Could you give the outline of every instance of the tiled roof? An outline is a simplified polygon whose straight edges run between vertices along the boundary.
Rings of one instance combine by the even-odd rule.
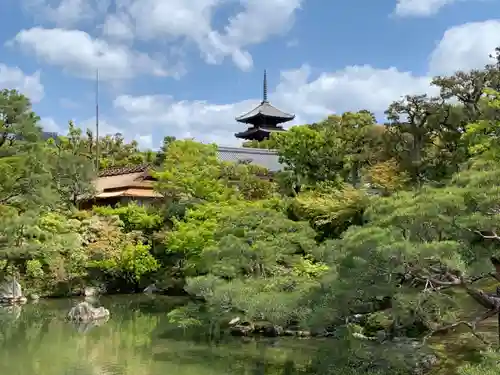
[[[239,132],[235,134],[236,137],[245,139],[248,137],[252,136],[257,133],[257,134],[260,133],[269,134],[273,132],[281,132],[286,130],[281,127],[266,128],[262,127],[255,127],[242,132]]]
[[[116,167],[103,169],[99,171],[98,176],[100,177],[104,177],[115,176],[134,173],[145,172],[152,166],[149,164],[142,164],[140,165],[121,167]]]
[[[227,147],[219,146],[217,151],[219,159],[226,162],[249,162],[252,164],[263,167],[272,172],[278,171],[283,169],[283,167],[279,162],[277,153],[273,150],[252,148],[236,147]],[[126,167],[109,168],[99,171],[99,178],[119,176],[134,174],[131,178],[133,180],[141,176],[140,174],[148,171],[152,166],[149,164],[143,164],[134,166]],[[130,179],[127,179],[127,186],[130,184]]]
[[[135,173],[131,173],[119,174],[111,176],[105,176],[99,177],[94,180],[94,186],[98,192],[117,189],[121,189],[127,187],[138,187],[152,188],[153,182],[148,180],[144,180],[144,172],[139,172]]]
[[[104,199],[102,198],[123,197],[137,197],[158,198],[163,196],[152,188],[153,187],[147,188],[135,188],[125,187],[125,188],[117,190],[98,193],[95,198],[99,198]]]
[[[47,132],[43,131],[42,134],[42,139],[45,140],[52,139],[57,140],[58,136],[58,133],[56,132]]]
[[[247,113],[240,116],[236,118],[236,121],[242,122],[246,122],[247,120],[252,118],[260,114],[265,116],[277,118],[282,119],[287,121],[295,118],[295,115],[289,114],[282,111],[273,106],[267,101],[263,101],[260,105],[255,108]]]
[[[276,151],[272,150],[252,148],[220,147],[218,149],[218,156],[221,161],[232,162],[241,162],[248,161],[255,165],[263,167],[272,172],[280,171],[284,168],[279,162],[279,158]]]

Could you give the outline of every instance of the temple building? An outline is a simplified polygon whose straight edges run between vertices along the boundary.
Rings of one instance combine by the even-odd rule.
[[[240,139],[261,141],[269,138],[271,133],[286,131],[280,124],[285,123],[294,119],[295,115],[286,113],[276,108],[268,102],[267,87],[267,75],[265,70],[264,72],[263,89],[263,100],[257,107],[247,113],[236,118],[237,122],[248,124],[249,126],[247,130],[242,132],[236,133],[235,136]]]
[[[95,205],[107,205],[126,204],[132,201],[142,204],[149,204],[162,196],[154,190],[155,179],[151,172],[155,168],[147,163],[142,165],[119,168],[111,168],[99,171],[98,178],[93,182],[96,192],[94,196],[81,202],[81,208],[90,208]],[[262,141],[269,138],[271,133],[285,131],[280,124],[293,120],[295,116],[281,111],[270,104],[267,97],[267,75],[264,71],[263,94],[263,99],[259,106],[235,119],[239,122],[251,125],[246,131],[234,134],[239,139]],[[229,147],[219,146],[217,152],[219,160],[227,162],[240,163],[250,163],[267,169],[270,173],[262,178],[271,178],[274,173],[283,169],[276,151],[267,149],[238,147]]]

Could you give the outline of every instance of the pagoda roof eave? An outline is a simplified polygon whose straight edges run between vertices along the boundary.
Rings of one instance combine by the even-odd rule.
[[[264,128],[258,127],[256,128],[251,129],[241,132],[237,133],[234,135],[238,138],[242,138],[244,139],[250,135],[252,135],[256,133],[264,133],[268,134],[274,132],[283,132],[286,130],[280,127]]]
[[[257,117],[269,117],[277,119],[282,120],[282,122],[293,120],[295,117],[295,115],[284,112],[271,105],[269,102],[263,101],[261,104],[252,110],[238,117],[236,117],[236,121],[246,123]]]

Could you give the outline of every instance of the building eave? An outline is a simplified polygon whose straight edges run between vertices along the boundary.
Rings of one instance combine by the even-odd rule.
[[[259,133],[270,134],[274,132],[282,132],[286,131],[286,130],[280,127],[270,127],[266,128],[260,127],[255,127],[257,128],[252,128],[245,131],[236,133],[235,137],[242,139],[244,139],[249,136]]]
[[[268,102],[263,101],[261,104],[250,111],[242,115],[235,118],[238,122],[248,123],[257,118],[262,117],[272,118],[281,122],[285,122],[293,120],[295,117],[295,115],[284,112],[278,109],[272,105]]]

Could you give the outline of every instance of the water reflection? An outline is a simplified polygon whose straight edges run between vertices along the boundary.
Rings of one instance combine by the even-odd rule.
[[[16,320],[20,317],[22,309],[22,305],[0,305],[0,320]]]
[[[107,323],[109,319],[109,317],[108,317],[97,320],[88,322],[79,322],[73,321],[75,322],[69,322],[75,329],[77,332],[82,333],[86,333],[90,331],[90,330],[94,328],[99,327]]]
[[[195,340],[186,333],[170,325],[165,315],[173,304],[171,300],[137,296],[133,298],[127,297],[104,298],[98,302],[112,312],[109,321],[91,325],[75,325],[65,320],[66,314],[75,301],[43,301],[0,312],[0,374],[17,375],[35,374],[40,375],[161,375],[171,373],[178,375],[298,375],[304,367],[297,364],[307,362],[305,341],[283,342],[276,346],[266,340],[245,342],[238,340],[211,345],[199,340]]]

